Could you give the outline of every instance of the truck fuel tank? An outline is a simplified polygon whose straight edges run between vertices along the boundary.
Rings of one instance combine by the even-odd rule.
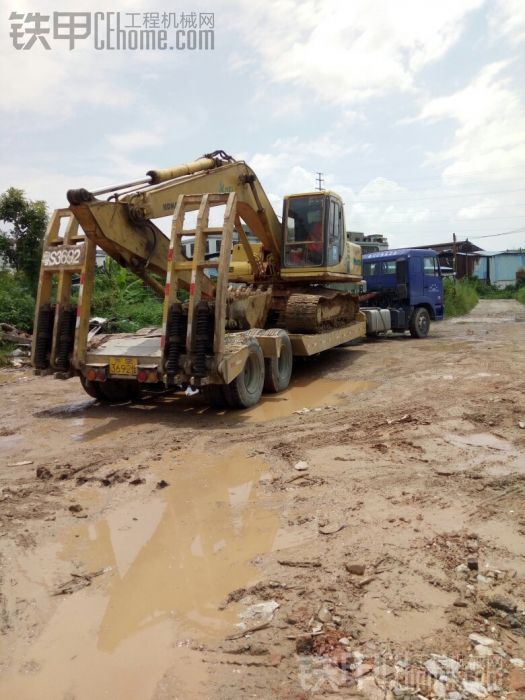
[[[367,334],[374,334],[391,330],[391,318],[389,309],[373,308],[363,308],[362,310],[366,316],[366,330]]]

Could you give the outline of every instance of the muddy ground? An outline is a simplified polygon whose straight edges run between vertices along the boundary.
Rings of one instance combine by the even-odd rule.
[[[429,339],[386,338],[328,352],[296,367],[291,389],[246,412],[221,412],[202,405],[198,398],[146,398],[139,403],[103,406],[84,395],[78,381],[34,377],[29,369],[0,370],[0,697],[22,699],[171,698],[450,697],[525,697],[525,317],[523,307],[512,301],[482,301],[469,316],[433,325]]]

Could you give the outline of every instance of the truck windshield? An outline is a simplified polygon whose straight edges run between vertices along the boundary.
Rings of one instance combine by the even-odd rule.
[[[320,196],[293,197],[287,203],[285,223],[285,258],[287,266],[297,266],[322,265],[324,257],[324,197]]]

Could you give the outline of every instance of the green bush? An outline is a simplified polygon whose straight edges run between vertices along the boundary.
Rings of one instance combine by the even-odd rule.
[[[162,301],[157,298],[151,289],[145,286],[143,282],[132,273],[119,266],[113,260],[108,260],[104,268],[96,273],[92,305],[92,315],[109,318],[110,332],[133,332],[147,326],[159,326],[162,321]],[[32,332],[35,309],[35,300],[29,284],[23,275],[7,271],[0,271],[0,321],[11,324],[24,331]],[[73,291],[73,300],[77,294]]]
[[[514,298],[516,289],[515,285],[510,285],[504,288],[499,288],[476,278],[474,278],[470,281],[474,284],[476,292],[479,298],[488,299],[510,299]]]
[[[92,303],[92,315],[97,316],[102,316],[109,319],[109,331],[114,332],[133,332],[147,326],[159,326],[162,321],[162,301],[155,296],[154,292],[132,273],[108,258],[105,262],[104,267],[97,270]]]
[[[5,366],[11,365],[10,355],[15,349],[17,347],[16,344],[4,341],[0,341],[0,367]]]
[[[20,330],[31,332],[33,327],[34,314],[35,310],[35,299],[30,289],[29,283],[25,281],[24,276],[7,271],[0,271],[0,321],[6,323],[16,326]]]
[[[474,279],[475,288],[479,298],[488,299],[515,299],[525,304],[525,286],[521,276],[517,275],[517,285],[509,285],[504,288],[499,288],[477,279]]]
[[[450,318],[468,313],[478,302],[478,295],[476,289],[476,281],[467,279],[455,280],[448,278],[444,280],[444,291],[445,317]]]

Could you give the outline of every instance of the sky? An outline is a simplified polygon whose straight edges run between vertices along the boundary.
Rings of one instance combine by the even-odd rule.
[[[325,187],[339,192],[345,203],[347,230],[386,235],[391,247],[429,244],[467,238],[488,251],[525,246],[525,3],[521,0],[347,0],[212,0],[178,5],[162,0],[69,1],[61,4],[37,0],[0,0],[0,192],[11,186],[22,188],[31,199],[45,199],[51,209],[67,205],[65,191],[74,187],[96,188],[142,177],[149,170],[183,163],[220,148],[251,165],[280,215],[283,195],[315,189],[316,173],[321,171]],[[13,45],[11,13],[20,13],[22,30],[30,29],[27,12],[50,16],[63,11],[120,13],[122,25],[154,20],[152,13],[172,13],[170,21],[182,25],[181,13],[214,13],[214,50],[95,50],[92,36],[73,42],[48,34],[49,51],[38,38],[31,47],[17,50]],[[26,45],[31,35],[25,33],[17,40]],[[167,28],[170,45],[176,29]]]

